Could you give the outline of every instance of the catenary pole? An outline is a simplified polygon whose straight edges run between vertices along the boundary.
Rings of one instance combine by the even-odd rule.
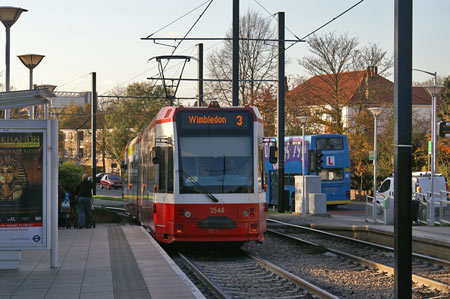
[[[285,33],[285,16],[284,12],[279,12],[278,15],[278,84],[277,107],[277,117],[278,121],[277,130],[277,145],[278,149],[277,174],[277,195],[278,211],[283,213],[285,209],[284,204],[284,186],[285,160],[284,139],[285,139],[284,132],[284,125],[285,121],[284,117],[285,95],[284,83],[285,71],[285,49],[284,45]]]
[[[239,0],[233,0],[233,23],[232,27],[233,35],[233,50],[232,71],[232,106],[239,106]]]
[[[412,267],[411,263],[412,259],[412,251],[411,202],[412,192],[411,188],[412,140],[412,25],[413,19],[412,0],[395,0],[394,41],[395,51],[394,86],[394,178],[395,183],[394,188],[395,205],[394,234],[395,239],[394,242],[395,270],[394,274],[395,282],[395,298],[411,298],[412,294]]]
[[[91,144],[92,164],[92,178],[94,187],[93,188],[93,195],[96,195],[96,183],[95,183],[97,163],[96,154],[96,123],[97,103],[96,80],[96,72],[92,72],[92,79],[91,112],[91,124],[92,140]]]
[[[198,46],[198,92],[199,99],[198,100],[198,106],[202,106],[203,104],[203,43],[199,43]]]

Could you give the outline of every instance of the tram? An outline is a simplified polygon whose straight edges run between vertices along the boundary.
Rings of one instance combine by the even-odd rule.
[[[124,153],[124,203],[127,214],[136,218],[160,243],[187,242],[230,242],[241,243],[251,241],[263,242],[266,226],[266,215],[267,209],[265,196],[264,165],[263,120],[257,108],[249,106],[241,107],[220,107],[215,101],[207,107],[164,107],[141,134],[129,142]]]

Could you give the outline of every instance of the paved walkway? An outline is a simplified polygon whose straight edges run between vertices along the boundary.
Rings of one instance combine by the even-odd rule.
[[[50,268],[50,252],[46,250],[36,250],[22,251],[21,265],[19,270],[0,270],[0,299],[7,298],[61,298],[65,299],[78,298],[93,298],[97,299],[110,298],[204,298],[202,294],[166,255],[155,241],[139,226],[109,224],[105,225],[100,224],[94,229],[59,229],[59,267],[55,269]]]

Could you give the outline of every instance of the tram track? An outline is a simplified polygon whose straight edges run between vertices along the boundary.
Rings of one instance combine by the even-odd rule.
[[[179,258],[195,275],[198,278],[215,294],[214,298],[339,298],[326,291],[265,260],[250,255],[240,250],[225,254],[222,252],[214,252],[202,250],[201,253],[178,253]]]
[[[393,249],[388,247],[325,232],[313,229],[272,220],[269,222],[276,223],[276,227],[266,231],[283,238],[289,238],[295,242],[300,242],[312,246],[360,264],[388,275],[393,276],[394,272],[393,265],[394,262]],[[413,254],[413,274],[412,279],[415,284],[416,288],[423,285],[427,288],[438,290],[440,293],[450,294],[450,262],[419,254]]]

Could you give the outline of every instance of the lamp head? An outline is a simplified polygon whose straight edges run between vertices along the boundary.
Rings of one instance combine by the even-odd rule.
[[[57,86],[48,84],[45,84],[41,85],[35,85],[35,89],[47,89],[51,92],[53,92]]]
[[[371,107],[373,108],[368,108],[368,110],[372,113],[375,118],[382,113],[384,109],[379,107]]]
[[[6,28],[10,27],[17,21],[23,11],[24,12],[29,11],[27,10],[22,8],[7,6],[0,6],[0,20],[4,25]]]
[[[308,121],[310,118],[309,116],[300,116],[295,118],[299,119],[300,123],[303,125],[305,125]]]
[[[25,66],[31,70],[35,68],[42,60],[45,56],[44,55],[34,54],[26,54],[22,55],[18,55],[18,57]]]
[[[427,86],[424,86],[424,87],[430,96],[432,97],[436,96],[440,94],[444,88],[444,86],[442,85],[431,85]]]

